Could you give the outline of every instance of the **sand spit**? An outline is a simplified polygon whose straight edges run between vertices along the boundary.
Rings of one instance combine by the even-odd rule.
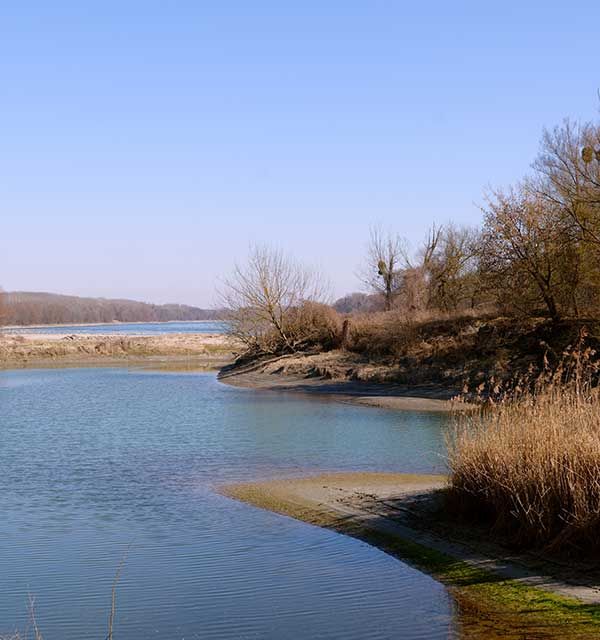
[[[444,490],[447,484],[446,476],[385,473],[330,473],[319,475],[224,486],[218,489],[224,495],[269,510],[362,539],[420,568],[446,584],[457,601],[462,618],[463,638],[513,638],[593,638],[600,637],[600,579],[589,567],[559,564],[533,555],[511,553],[478,531],[457,526],[440,518]]]

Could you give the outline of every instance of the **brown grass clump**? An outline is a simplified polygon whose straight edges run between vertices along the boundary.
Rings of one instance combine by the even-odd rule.
[[[350,320],[351,329],[348,350],[372,358],[391,358],[397,360],[405,358],[414,358],[418,360],[414,365],[419,366],[425,358],[435,358],[440,365],[447,357],[454,361],[456,353],[460,355],[459,361],[464,362],[465,353],[472,353],[476,346],[478,328],[491,318],[479,310],[473,311],[467,310],[453,313],[425,312],[407,314],[397,311],[364,314],[353,316]]]
[[[466,515],[491,524],[492,530],[522,548],[539,548],[573,555],[598,554],[600,550],[600,393],[597,386],[597,366],[592,363],[593,351],[576,349],[567,353],[561,365],[532,384],[523,379],[517,382],[509,392],[496,388],[479,413],[457,417],[448,442],[452,505]]]

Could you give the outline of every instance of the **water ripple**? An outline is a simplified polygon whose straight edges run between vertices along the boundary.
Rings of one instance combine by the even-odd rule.
[[[121,640],[156,638],[215,638],[434,639],[451,637],[453,608],[449,595],[440,584],[362,542],[222,498],[211,490],[216,483],[297,473],[304,469],[384,469],[420,472],[435,470],[443,447],[440,416],[395,413],[273,394],[253,394],[219,385],[211,375],[152,374],[113,369],[3,372],[0,390],[1,421],[0,566],[4,587],[0,595],[0,620],[6,631],[24,625],[28,593],[35,594],[38,621],[46,638],[69,640],[101,637],[105,630],[115,568],[127,548],[131,545],[119,586],[115,637]]]

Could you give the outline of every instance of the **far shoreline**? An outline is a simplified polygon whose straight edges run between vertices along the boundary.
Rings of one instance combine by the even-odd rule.
[[[163,366],[183,366],[187,371],[195,366],[201,369],[219,370],[234,360],[236,345],[223,333],[172,333],[166,332],[154,335],[112,334],[105,333],[85,334],[22,332],[6,332],[0,335],[0,370],[31,368],[57,368],[83,366],[107,366],[116,365],[125,366],[152,365],[159,363]]]

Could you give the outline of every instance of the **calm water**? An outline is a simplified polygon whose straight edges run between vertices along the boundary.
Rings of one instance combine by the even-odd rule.
[[[179,322],[157,323],[120,323],[110,324],[55,326],[14,328],[6,331],[14,333],[75,334],[122,335],[155,335],[167,333],[222,333],[226,328],[226,324],[222,322],[210,321],[200,322]]]
[[[0,372],[0,576],[0,632],[25,626],[28,592],[35,596],[38,622],[47,640],[104,639],[115,567],[131,544],[118,588],[115,640],[236,638],[437,639],[453,637],[453,604],[445,589],[427,576],[359,541],[217,496],[211,488],[221,482],[291,474],[306,470],[362,470],[383,469],[422,472],[441,470],[442,418],[436,415],[392,412],[282,394],[250,391],[223,386],[210,374],[153,373],[113,369],[65,369],[57,370]]]

